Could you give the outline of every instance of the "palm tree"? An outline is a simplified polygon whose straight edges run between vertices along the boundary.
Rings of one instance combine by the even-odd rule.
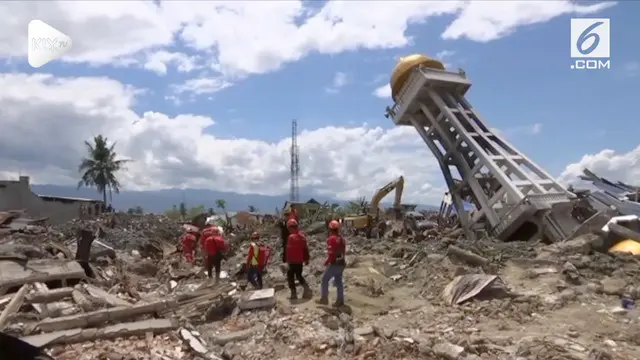
[[[131,160],[117,158],[117,154],[114,150],[116,143],[110,145],[107,138],[100,135],[93,137],[93,143],[86,141],[84,142],[87,152],[87,157],[83,158],[77,170],[82,174],[81,179],[78,183],[78,189],[83,186],[90,187],[95,187],[98,192],[102,194],[104,203],[107,206],[107,191],[109,194],[109,201],[112,197],[112,192],[119,193],[121,185],[116,177],[116,173],[122,170],[126,170],[126,163],[130,162]]]
[[[258,210],[255,206],[251,205],[249,205],[248,208],[248,212],[254,213],[258,211]]]
[[[224,211],[225,211],[226,207],[226,201],[223,199],[217,199],[216,201],[215,199],[216,207],[218,208]]]

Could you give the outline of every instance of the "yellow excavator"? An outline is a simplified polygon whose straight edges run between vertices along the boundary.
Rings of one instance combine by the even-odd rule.
[[[344,223],[346,227],[351,229],[355,232],[360,232],[364,231],[367,237],[371,237],[372,229],[380,227],[381,220],[380,217],[380,203],[389,193],[395,189],[395,197],[393,205],[393,210],[397,217],[402,210],[401,203],[404,186],[404,177],[401,176],[377,190],[372,197],[369,205],[367,214],[354,216],[348,216],[344,218]]]

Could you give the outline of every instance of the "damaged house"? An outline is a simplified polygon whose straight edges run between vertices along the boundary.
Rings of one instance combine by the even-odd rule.
[[[103,201],[99,200],[74,198],[35,194],[31,188],[29,176],[20,176],[18,180],[0,180],[0,211],[17,210],[26,210],[29,215],[35,217],[45,217],[49,218],[49,223],[54,225],[66,222],[76,218],[80,218],[88,216],[94,216],[102,213],[104,206]]]

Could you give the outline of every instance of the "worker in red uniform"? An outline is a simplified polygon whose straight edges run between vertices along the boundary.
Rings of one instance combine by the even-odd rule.
[[[271,249],[263,244],[259,243],[260,237],[256,231],[251,234],[251,241],[246,262],[247,272],[247,280],[257,289],[262,289],[263,287],[262,275],[271,254]]]
[[[303,296],[305,298],[310,298],[312,295],[311,290],[303,275],[303,265],[308,264],[310,256],[306,237],[299,231],[298,222],[294,219],[288,219],[287,224],[290,234],[288,237],[287,242],[286,254],[288,267],[287,276],[288,283],[291,293],[290,299],[293,300],[297,299],[297,293],[295,281],[297,279],[304,289]]]
[[[205,244],[207,240],[207,239],[214,235],[214,233],[218,233],[219,234],[218,228],[213,220],[207,220],[207,221],[204,228],[202,229],[201,233],[200,244],[202,249],[205,254],[205,259],[206,257]]]
[[[287,220],[293,219],[299,222],[299,220],[297,208],[294,204],[291,204]]]
[[[290,232],[287,224],[289,220],[294,220],[299,223],[298,213],[295,205],[291,204],[288,209],[284,210],[284,219],[278,221],[278,225],[281,231],[282,249],[282,262],[286,264],[287,262],[287,254],[286,256],[287,248],[287,240],[290,234]]]
[[[182,247],[182,251],[185,258],[187,262],[192,264],[194,261],[194,257],[196,249],[197,243],[197,229],[193,227],[187,227],[185,232],[180,238],[180,243]]]
[[[205,264],[209,278],[213,278],[213,271],[215,268],[215,282],[218,283],[220,278],[221,268],[221,263],[224,258],[224,254],[226,250],[226,243],[218,227],[216,225],[206,229],[206,235],[204,243],[205,259]]]
[[[344,292],[343,275],[346,264],[345,258],[346,250],[346,244],[344,239],[340,234],[340,223],[335,220],[329,221],[329,236],[327,240],[327,258],[325,262],[326,267],[321,284],[321,297],[317,302],[324,305],[328,305],[328,292],[329,282],[332,278],[336,287],[337,295],[337,299],[333,306],[340,306],[344,305]]]

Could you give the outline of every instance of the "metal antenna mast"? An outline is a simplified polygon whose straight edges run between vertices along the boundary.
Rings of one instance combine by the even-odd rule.
[[[299,148],[297,142],[297,120],[294,119],[292,122],[292,136],[290,154],[291,158],[290,167],[290,202],[299,202],[299,169],[300,171],[299,162]]]

